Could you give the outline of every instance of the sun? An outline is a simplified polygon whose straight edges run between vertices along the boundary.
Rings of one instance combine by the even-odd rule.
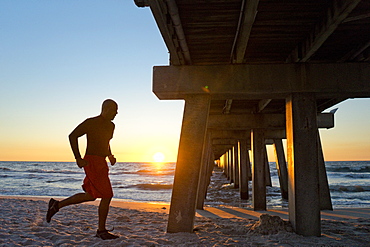
[[[165,155],[164,154],[160,152],[156,152],[153,156],[153,160],[156,162],[163,162],[165,158]]]

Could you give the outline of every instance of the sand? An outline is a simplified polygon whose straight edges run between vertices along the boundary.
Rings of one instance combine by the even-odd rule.
[[[61,209],[59,213],[55,215],[50,223],[45,222],[45,216],[47,209],[47,198],[33,197],[0,197],[0,246],[370,246],[370,221],[369,217],[358,218],[354,217],[342,221],[334,220],[322,220],[322,237],[303,237],[292,232],[289,223],[278,217],[265,215],[258,220],[253,220],[237,217],[205,217],[198,213],[196,219],[194,233],[166,233],[166,228],[169,206],[165,204],[133,203],[114,200],[108,218],[107,224],[108,228],[114,227],[113,233],[121,237],[114,240],[102,240],[95,237],[97,222],[97,208],[96,203],[74,205]]]

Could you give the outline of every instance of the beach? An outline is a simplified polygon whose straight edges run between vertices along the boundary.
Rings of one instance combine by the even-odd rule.
[[[166,229],[168,213],[168,204],[126,202],[113,200],[107,222],[108,228],[114,228],[113,233],[121,237],[114,240],[102,240],[95,237],[97,221],[97,202],[75,205],[64,208],[54,216],[51,222],[47,223],[45,219],[48,198],[34,197],[23,197],[1,196],[0,201],[0,246],[368,246],[370,239],[370,227],[369,210],[366,217],[348,217],[341,220],[322,220],[322,237],[304,237],[293,233],[287,221],[281,222],[280,218],[269,217],[266,221],[248,219],[236,216],[224,215],[210,217],[204,216],[206,211],[198,210],[195,222],[194,233],[166,233]]]
[[[197,210],[193,233],[166,233],[167,222],[169,210],[169,200],[174,168],[173,164],[154,169],[150,163],[120,164],[111,169],[111,178],[116,196],[112,201],[107,223],[108,230],[114,228],[113,234],[120,235],[118,239],[104,241],[95,237],[97,225],[97,209],[99,201],[70,206],[62,209],[55,215],[50,223],[46,222],[45,217],[50,197],[60,199],[77,192],[81,192],[80,184],[84,175],[73,163],[11,162],[1,162],[0,173],[1,178],[0,183],[0,246],[369,246],[370,238],[370,215],[368,182],[369,178],[369,162],[347,163],[335,163],[329,167],[329,177],[331,181],[334,211],[322,211],[322,237],[305,237],[295,234],[288,222],[287,202],[281,200],[277,186],[268,187],[268,212],[252,211],[251,200],[240,200],[239,191],[230,184],[220,170],[215,169],[211,179],[204,210]],[[276,179],[276,171],[272,170],[273,184]],[[343,181],[348,181],[346,185]]]

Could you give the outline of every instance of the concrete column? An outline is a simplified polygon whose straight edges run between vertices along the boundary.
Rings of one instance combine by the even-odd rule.
[[[228,150],[228,156],[229,172],[229,179],[230,183],[234,183],[235,176],[234,171],[234,161],[233,161],[234,159],[233,152],[232,148]]]
[[[168,223],[167,228],[167,232],[173,233],[178,232],[193,232],[197,192],[198,188],[199,176],[202,160],[203,146],[205,142],[205,138],[210,105],[210,96],[193,95],[187,97],[185,100],[185,105],[179,147],[175,173],[172,195]]]
[[[317,138],[316,101],[314,93],[294,93],[289,96],[286,101],[286,129],[287,139],[288,161],[288,180],[289,202],[289,219],[296,233],[305,236],[321,236],[320,211],[319,188],[318,182],[319,180]]]
[[[221,162],[224,175],[227,177],[227,172],[226,157],[226,153],[222,155],[220,159],[220,163]]]
[[[274,150],[276,163],[276,167],[278,172],[280,188],[281,192],[282,198],[288,200],[288,178],[287,169],[284,151],[282,140],[283,139],[275,139],[273,140],[274,144]]]
[[[270,168],[268,158],[266,146],[266,144],[264,149],[265,163],[265,182],[266,186],[272,187],[272,183],[271,179]]]
[[[266,210],[266,196],[265,173],[265,146],[264,133],[262,129],[253,129],[251,132],[252,159],[252,193],[253,209],[257,211],[260,210]]]
[[[224,162],[225,166],[224,173],[227,179],[229,179],[229,171],[228,156],[228,151],[224,153]]]
[[[250,155],[251,155],[249,151],[251,150],[251,146],[249,146],[247,152],[247,160],[248,158],[247,163],[248,179],[248,181],[252,181],[252,168]]]
[[[245,200],[249,199],[248,180],[249,182],[248,175],[248,168],[247,164],[249,164],[249,155],[247,147],[247,140],[245,139],[241,139],[238,143],[238,150],[239,156],[238,154],[239,160],[239,186],[240,198],[244,200]]]
[[[224,173],[227,179],[229,179],[229,173],[228,158],[228,152],[225,152],[223,156],[224,158]]]
[[[237,146],[233,146],[232,151],[233,149],[233,153],[234,175],[234,188],[239,188],[239,175],[240,177],[239,170],[239,165],[238,150],[238,146],[236,145]]]
[[[324,158],[321,142],[320,137],[319,131],[317,131],[317,138],[318,156],[319,176],[319,183],[320,203],[320,209],[323,210],[333,210],[331,198],[330,193],[327,176]]]
[[[203,209],[204,203],[205,198],[207,193],[207,189],[209,184],[211,173],[210,175],[209,169],[213,169],[213,165],[210,165],[214,162],[211,162],[211,151],[212,153],[211,146],[211,138],[209,133],[207,133],[206,140],[206,144],[205,142],[203,153],[202,164],[199,181],[197,197],[196,209]]]

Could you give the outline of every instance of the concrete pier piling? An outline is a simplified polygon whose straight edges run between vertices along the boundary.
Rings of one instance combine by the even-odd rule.
[[[269,162],[266,148],[266,144],[264,149],[265,163],[265,182],[266,186],[272,187],[272,182],[271,178]]]
[[[238,141],[238,150],[239,156],[238,154],[239,162],[239,186],[240,198],[244,200],[250,199],[249,198],[249,185],[248,187],[249,179],[249,172],[248,170],[250,165],[248,149],[247,148],[247,143],[246,139],[242,139]]]
[[[320,203],[320,209],[323,210],[333,210],[329,187],[326,170],[325,165],[324,157],[322,148],[321,143],[319,131],[317,133],[317,138],[318,158],[319,179],[319,183]]]
[[[239,155],[238,150],[238,146],[236,145],[232,147],[233,160],[234,182],[234,188],[237,189],[238,189],[240,185],[239,179],[240,173],[239,169],[240,171],[239,165],[240,167],[240,161],[238,155]]]
[[[206,136],[208,113],[209,115],[210,98],[207,96],[189,95],[185,100],[185,106],[182,126],[177,160],[172,194],[170,211],[167,229],[168,232],[192,232],[194,223],[197,196],[200,172],[203,159],[203,153]]]
[[[212,144],[210,133],[208,132],[206,136],[206,140],[203,151],[201,168],[199,182],[198,188],[196,205],[196,209],[203,209],[205,197],[206,197],[207,191],[208,186],[209,186],[211,174],[214,167],[214,159],[211,146]]]
[[[299,234],[307,236],[321,236],[320,211],[319,182],[318,154],[317,139],[316,102],[315,95],[311,93],[296,93],[290,95],[286,100],[286,125],[287,139],[288,161],[288,172],[289,210],[289,219],[295,231]]]
[[[283,146],[282,139],[274,139],[273,142],[274,142],[274,146],[275,160],[279,178],[280,188],[281,194],[283,199],[288,199],[288,175],[286,161]]]
[[[260,210],[266,210],[266,186],[265,173],[266,175],[265,169],[266,165],[265,160],[265,146],[264,133],[262,129],[254,129],[251,131],[252,155],[252,201],[253,209],[257,211]]]

